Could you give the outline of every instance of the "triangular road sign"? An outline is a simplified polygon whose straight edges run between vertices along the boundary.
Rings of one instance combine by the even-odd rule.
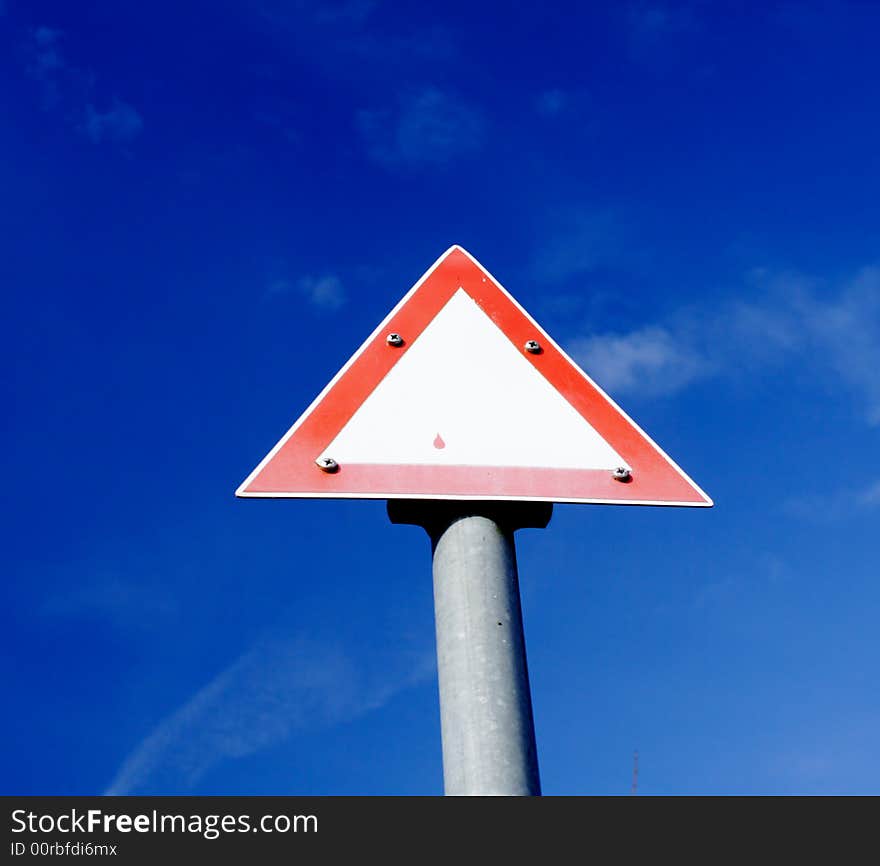
[[[453,246],[418,281],[237,490],[240,497],[304,497],[514,500],[703,506],[713,503],[591,379],[576,366],[499,283],[461,247]]]

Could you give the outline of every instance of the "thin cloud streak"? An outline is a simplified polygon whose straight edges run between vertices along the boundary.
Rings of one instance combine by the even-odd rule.
[[[180,607],[176,598],[167,592],[163,592],[151,581],[139,581],[123,578],[117,575],[107,575],[82,582],[76,582],[46,597],[40,607],[40,613],[45,617],[93,621],[122,632],[130,632],[136,630],[160,630],[166,628],[180,617]]]
[[[268,639],[258,642],[159,723],[126,758],[105,793],[109,795],[189,790],[214,766],[222,761],[244,757],[283,741],[296,732],[332,726],[380,708],[400,692],[432,677],[435,669],[432,652],[403,654],[390,658],[354,657],[339,647],[321,644],[302,637],[295,639]]]

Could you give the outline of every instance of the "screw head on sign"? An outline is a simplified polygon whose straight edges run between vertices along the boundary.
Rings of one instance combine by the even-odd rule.
[[[390,346],[394,347],[398,347],[403,345],[404,341],[401,335],[397,333],[389,333],[386,338],[386,343]]]
[[[629,481],[632,476],[631,470],[625,467],[619,467],[614,469],[612,474],[615,480],[622,481]]]
[[[319,457],[315,462],[319,469],[328,473],[333,473],[339,470],[339,464],[332,457]]]
[[[536,340],[530,339],[523,345],[526,351],[532,354],[539,354],[542,350],[540,344]]]

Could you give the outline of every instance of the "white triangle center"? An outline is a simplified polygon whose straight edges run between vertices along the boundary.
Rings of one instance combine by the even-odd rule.
[[[322,453],[342,464],[450,465],[609,470],[628,465],[600,435],[536,369],[523,354],[462,289],[457,291]]]

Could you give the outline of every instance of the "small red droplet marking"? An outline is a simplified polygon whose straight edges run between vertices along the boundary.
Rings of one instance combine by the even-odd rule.
[[[444,449],[446,444],[438,432],[433,442],[434,447],[438,449]]]

